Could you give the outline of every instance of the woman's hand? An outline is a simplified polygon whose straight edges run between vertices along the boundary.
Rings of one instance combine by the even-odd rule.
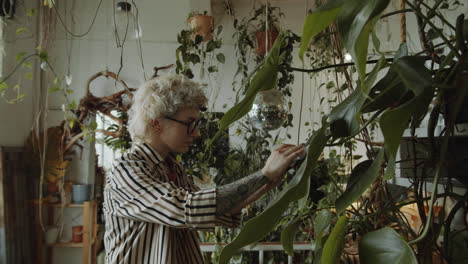
[[[288,144],[284,144],[273,150],[265,164],[262,170],[263,175],[267,177],[272,183],[279,183],[288,169],[292,161],[296,158],[304,154],[305,150],[303,145],[296,145],[298,146]]]

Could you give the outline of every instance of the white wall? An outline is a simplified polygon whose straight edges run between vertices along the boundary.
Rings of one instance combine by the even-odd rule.
[[[10,104],[0,98],[0,145],[5,146],[22,146],[28,135],[33,122],[34,115],[34,99],[38,92],[39,87],[35,81],[37,77],[37,70],[35,60],[31,60],[32,68],[28,69],[22,67],[6,82],[9,86],[6,96],[8,99],[16,98],[16,93],[12,88],[17,84],[21,84],[21,93],[25,94],[24,98],[21,102],[14,104]],[[35,1],[27,1],[22,8],[16,8],[15,19],[1,19],[2,37],[0,40],[0,60],[2,65],[0,72],[2,79],[8,75],[16,64],[15,57],[20,52],[27,52],[28,54],[35,49],[37,23],[35,17],[27,18],[25,14],[26,9],[34,8],[37,4]],[[33,73],[33,80],[28,80],[23,77],[28,72]],[[16,34],[16,30],[27,26],[28,30],[20,34]]]

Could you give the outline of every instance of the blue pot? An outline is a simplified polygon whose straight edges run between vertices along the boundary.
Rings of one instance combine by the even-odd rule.
[[[83,204],[84,201],[89,201],[90,199],[90,195],[91,185],[85,184],[73,184],[72,187],[72,199],[74,204]]]

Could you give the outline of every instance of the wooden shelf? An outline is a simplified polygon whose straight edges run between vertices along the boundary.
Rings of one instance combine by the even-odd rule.
[[[43,206],[50,207],[56,207],[58,208],[62,206],[60,203],[56,203],[52,204],[50,203],[40,202],[39,200],[35,200],[32,202],[36,205],[42,204]],[[82,204],[70,204],[64,206],[66,207],[73,207],[82,208],[84,207],[84,203]],[[90,202],[94,202],[92,201],[87,201]]]
[[[42,249],[46,247],[45,256],[45,263],[50,264],[52,263],[52,250],[58,248],[78,248],[82,250],[82,264],[96,264],[96,239],[98,227],[97,220],[97,204],[95,200],[90,201],[86,201],[82,204],[69,204],[64,206],[67,208],[79,208],[83,210],[83,243],[64,242],[49,244],[44,244],[43,232],[41,227],[37,221],[36,226],[38,237],[38,250],[39,262],[40,264],[44,263],[42,256]],[[60,203],[56,204],[51,204],[38,200],[33,200],[32,203],[36,211],[36,217],[39,218],[40,209],[48,211],[47,212],[48,225],[53,224],[54,215],[57,211],[56,208],[60,208],[62,206]],[[42,205],[42,209],[41,207],[37,205]]]
[[[56,243],[52,244],[48,244],[45,246],[50,247],[58,247],[62,248],[69,247],[74,247],[78,248],[79,247],[83,247],[83,243]]]

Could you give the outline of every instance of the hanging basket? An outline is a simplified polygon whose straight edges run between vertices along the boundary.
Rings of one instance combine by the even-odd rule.
[[[273,45],[279,33],[276,31],[259,31],[254,34],[256,34],[257,46],[257,53],[260,57],[265,55],[267,50],[269,51]],[[266,42],[268,36],[268,47],[266,47]]]
[[[192,30],[192,36],[193,40],[198,35],[202,36],[203,40],[204,41],[208,41],[212,39],[212,34],[214,26],[214,19],[212,16],[204,15],[196,15],[189,18],[188,21]]]

